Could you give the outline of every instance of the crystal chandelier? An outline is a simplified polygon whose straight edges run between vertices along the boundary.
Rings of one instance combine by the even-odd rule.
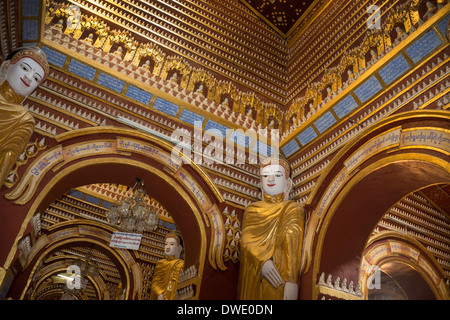
[[[136,232],[141,233],[144,231],[151,231],[155,230],[158,224],[158,216],[156,210],[148,205],[147,204],[145,199],[146,195],[144,187],[144,181],[138,177],[135,184],[132,189],[132,195],[117,202],[113,205],[107,215],[107,219],[111,225],[115,226],[120,230],[128,232]]]

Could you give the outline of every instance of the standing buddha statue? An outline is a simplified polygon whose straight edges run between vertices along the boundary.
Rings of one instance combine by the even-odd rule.
[[[23,47],[15,50],[8,55],[0,67],[0,186],[3,184],[7,176],[27,144],[34,130],[34,119],[28,111],[22,104],[27,97],[44,81],[49,72],[49,66],[44,52],[39,47]]]
[[[263,199],[247,206],[244,214],[242,227],[240,267],[238,289],[238,298],[242,300],[296,300],[298,296],[298,291],[302,246],[304,230],[304,208],[288,198],[292,185],[290,166],[286,159],[273,157],[262,161],[260,170],[261,184]]]
[[[178,233],[172,232],[166,236],[165,243],[165,251],[164,249],[165,258],[159,260],[156,265],[153,276],[150,295],[150,300],[176,300],[176,292],[179,279],[184,267],[184,260],[181,258],[183,249],[181,236]]]

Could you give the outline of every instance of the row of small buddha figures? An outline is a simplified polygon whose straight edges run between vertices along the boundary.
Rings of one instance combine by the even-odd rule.
[[[396,7],[391,18],[387,19],[385,28],[372,28],[367,37],[362,43],[359,48],[354,48],[349,55],[342,59],[341,65],[333,71],[330,68],[328,76],[331,79],[336,79],[331,82],[325,81],[326,76],[323,77],[322,84],[318,83],[310,85],[311,91],[319,90],[319,94],[305,94],[305,96],[316,96],[315,103],[308,103],[309,99],[308,100],[303,97],[294,101],[286,117],[288,120],[288,126],[281,136],[281,140],[285,139],[289,135],[342,92],[358,78],[362,74],[416,30],[421,25],[428,20],[439,10],[444,7],[445,1],[438,0],[436,5],[433,1],[426,1],[426,12],[415,22],[405,15],[411,9],[406,9],[411,3],[405,3]],[[310,77],[315,78],[320,76],[319,70]],[[344,74],[340,72],[342,66],[346,66]],[[354,63],[349,63],[344,60],[358,61]],[[336,69],[338,72],[338,76],[334,75]],[[336,81],[339,77],[340,81]],[[323,87],[323,89],[316,89]]]
[[[304,101],[301,99],[293,105],[290,114],[298,114],[295,116],[289,116],[289,124],[285,129],[279,126],[282,122],[271,119],[267,120],[267,125],[270,129],[278,123],[278,127],[284,132],[282,138],[286,137],[314,114],[319,109],[320,109],[337,95],[359,75],[380,58],[384,54],[415,30],[414,24],[410,26],[411,22],[407,23],[402,20],[410,20],[403,16],[398,12],[407,12],[405,4],[394,10],[396,18],[394,19],[396,23],[405,22],[405,27],[389,22],[386,28],[386,33],[390,33],[391,29],[395,30],[394,43],[392,43],[390,34],[386,43],[386,51],[376,53],[374,49],[370,50],[370,60],[367,64],[364,62],[357,72],[351,68],[347,69],[347,75],[343,75],[347,80],[336,88],[329,86],[325,88],[326,91],[325,96],[316,101],[317,105],[313,105],[307,107],[303,105]],[[91,29],[92,32],[85,36],[84,41],[93,45],[95,34],[103,34],[105,39],[111,40],[102,42],[108,42],[108,50],[112,48],[112,43],[120,43],[124,46],[117,45],[114,54],[119,60],[134,56],[129,50],[140,51],[142,56],[147,55],[153,57],[160,65],[164,58],[154,46],[143,45],[139,45],[130,34],[128,30],[109,30],[105,23],[92,16],[81,19],[82,29]],[[444,1],[437,1],[437,5],[432,1],[426,1],[426,11],[418,22],[419,25],[436,13],[438,9],[442,8]],[[70,12],[66,12],[69,8],[62,6],[57,6],[54,8],[48,7],[48,16],[45,20],[49,23],[54,18],[70,16]],[[251,118],[247,113],[244,122],[239,124],[249,128],[253,127],[257,123],[252,123]],[[179,82],[179,77],[175,72],[168,80],[172,82]],[[62,18],[52,27],[62,29],[64,24]],[[200,85],[195,92],[204,95],[205,89]],[[145,68],[150,68],[150,60],[146,60],[142,67]],[[212,112],[216,113],[219,108],[213,108]],[[138,47],[142,47],[142,50],[137,50]]]
[[[82,51],[86,50],[87,56],[94,60],[103,64],[107,64],[111,68],[128,76],[133,77],[139,81],[147,81],[154,86],[159,87],[164,86],[165,91],[213,114],[224,117],[230,117],[230,121],[237,123],[245,128],[258,130],[263,128],[263,123],[257,123],[252,116],[253,111],[250,107],[246,114],[232,111],[234,100],[226,97],[222,98],[220,103],[206,103],[205,100],[212,89],[205,84],[201,83],[195,85],[195,90],[180,89],[187,84],[182,85],[186,78],[185,72],[176,68],[167,72],[164,85],[156,80],[155,75],[161,72],[165,74],[166,72],[154,70],[160,70],[162,63],[161,56],[157,53],[148,53],[159,51],[154,46],[146,45],[139,49],[137,54],[125,52],[121,45],[112,46],[108,44],[108,48],[115,48],[107,58],[100,54],[100,51],[93,50],[95,46],[92,45],[94,35],[91,33],[82,40],[76,40],[72,43],[69,37],[65,33],[51,34],[51,29],[46,29],[46,37],[50,37],[51,41],[56,41],[69,48],[73,46]],[[272,128],[275,124],[275,119],[268,122],[269,128]],[[125,57],[135,57],[129,60],[125,63]],[[61,24],[57,24],[52,27],[56,28]]]

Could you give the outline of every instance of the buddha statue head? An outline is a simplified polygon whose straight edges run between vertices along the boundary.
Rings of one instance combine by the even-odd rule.
[[[291,190],[293,183],[291,177],[291,171],[289,162],[285,158],[279,157],[272,157],[264,159],[261,163],[260,172],[262,194],[264,199],[264,195],[272,196],[276,196],[282,194],[284,195],[284,200],[288,199],[290,190]]]
[[[45,79],[48,75],[49,71],[49,67],[45,53],[39,47],[23,47],[15,50],[10,53],[0,67],[0,79],[3,92],[10,91],[9,96],[14,96],[14,102],[20,103],[28,97]]]
[[[164,253],[166,257],[172,257],[176,259],[178,259],[182,258],[183,247],[181,235],[179,233],[175,232],[170,232],[170,233],[166,235],[165,242]]]

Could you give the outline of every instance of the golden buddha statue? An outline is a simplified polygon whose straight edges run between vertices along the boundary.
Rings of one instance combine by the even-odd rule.
[[[292,200],[288,200],[289,192],[292,187],[290,164],[284,158],[268,158],[261,162],[260,173],[263,199],[248,205],[245,211],[242,225],[241,252],[238,291],[238,298],[242,300],[296,300],[298,296],[298,286],[300,270],[301,254],[304,230],[304,210],[299,204]]]
[[[0,67],[0,186],[3,184],[7,176],[27,144],[34,130],[34,119],[25,107],[22,106],[23,101],[44,81],[49,72],[49,66],[45,54],[40,48],[34,47],[26,47],[17,49],[7,56],[5,60]]]
[[[184,267],[184,260],[181,258],[183,249],[181,236],[178,233],[172,232],[166,236],[165,243],[165,257],[157,262],[154,272],[151,287],[150,300],[175,300],[177,287],[180,275]]]

